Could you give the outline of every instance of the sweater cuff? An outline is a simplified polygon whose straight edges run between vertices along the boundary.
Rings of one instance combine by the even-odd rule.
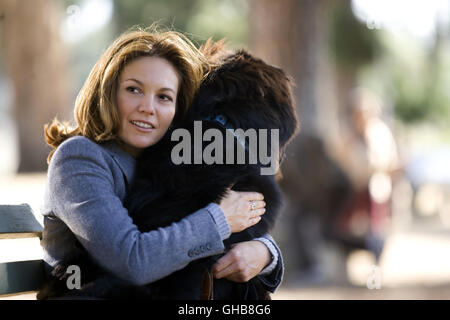
[[[262,237],[263,238],[256,238],[252,240],[254,240],[262,242],[266,245],[270,252],[272,258],[270,263],[259,273],[259,275],[264,276],[271,274],[272,272],[275,268],[277,264],[278,260],[278,253],[276,249],[270,240],[267,239]]]
[[[210,214],[216,224],[218,228],[219,233],[221,237],[221,240],[224,240],[230,237],[231,233],[231,230],[229,225],[222,210],[218,205],[214,203],[210,203],[206,208],[207,210]]]

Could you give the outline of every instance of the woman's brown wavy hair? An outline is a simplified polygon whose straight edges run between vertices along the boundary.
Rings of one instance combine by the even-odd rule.
[[[180,78],[180,85],[177,98],[177,105],[174,123],[183,117],[192,101],[193,97],[208,69],[208,63],[204,56],[186,36],[175,31],[158,31],[153,28],[153,30],[134,30],[126,32],[117,38],[103,54],[94,66],[78,95],[75,102],[74,114],[76,123],[76,127],[71,127],[65,122],[60,122],[55,118],[51,123],[44,126],[45,141],[54,148],[50,153],[47,160],[49,162],[57,147],[68,138],[79,135],[84,136],[96,142],[100,142],[117,139],[120,125],[116,101],[117,87],[119,76],[124,67],[136,58],[147,56],[157,56],[168,60],[176,69]]]

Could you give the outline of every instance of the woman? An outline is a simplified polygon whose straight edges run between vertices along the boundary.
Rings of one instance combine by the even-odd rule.
[[[77,98],[75,105],[76,128],[72,129],[56,120],[45,128],[46,142],[54,148],[50,154],[45,199],[43,208],[44,226],[42,245],[48,270],[70,255],[76,255],[78,241],[87,250],[94,261],[105,270],[124,280],[136,285],[151,283],[184,267],[193,260],[223,252],[223,242],[231,233],[240,231],[257,223],[264,212],[265,203],[261,194],[252,192],[230,192],[219,205],[212,203],[171,226],[144,233],[139,232],[123,206],[123,201],[128,187],[133,179],[136,158],[144,148],[152,146],[162,138],[172,123],[183,117],[204,75],[206,61],[192,43],[182,35],[175,32],[157,32],[135,31],[120,36],[106,51],[95,65]],[[217,262],[213,270],[215,278],[226,278],[233,281],[247,281],[258,274],[269,291],[274,291],[281,281],[283,269],[281,255],[272,238],[268,235],[262,238],[238,244]]]

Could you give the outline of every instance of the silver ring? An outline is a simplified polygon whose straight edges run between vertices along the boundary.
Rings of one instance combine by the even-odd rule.
[[[255,210],[256,206],[256,205],[255,201],[251,201],[251,210]]]

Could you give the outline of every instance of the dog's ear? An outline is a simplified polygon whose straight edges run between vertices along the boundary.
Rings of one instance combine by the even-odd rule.
[[[299,131],[299,121],[296,109],[296,105],[293,90],[295,83],[293,78],[282,69],[276,66],[268,64],[261,60],[253,58],[254,63],[257,67],[259,76],[262,81],[262,85],[266,99],[271,100],[274,106],[276,106],[274,117],[279,119],[280,127],[280,147],[284,149],[291,140]]]
[[[296,109],[296,105],[293,92],[295,85],[293,78],[286,73],[283,69],[265,62],[261,59],[253,56],[245,50],[241,49],[232,57],[236,65],[241,65],[247,75],[253,74],[258,81],[254,81],[254,87],[258,88],[261,93],[261,96],[275,108],[270,108],[271,118],[278,119],[280,130],[280,147],[284,148],[298,132],[299,128],[299,121]]]
[[[280,132],[281,147],[285,148],[287,145],[294,137],[298,133],[300,125],[296,109],[296,105],[293,90],[295,83],[292,77],[291,77],[281,69],[270,65],[271,70],[270,75],[270,81],[273,97],[276,103],[280,107],[279,111],[281,115],[282,130]]]

